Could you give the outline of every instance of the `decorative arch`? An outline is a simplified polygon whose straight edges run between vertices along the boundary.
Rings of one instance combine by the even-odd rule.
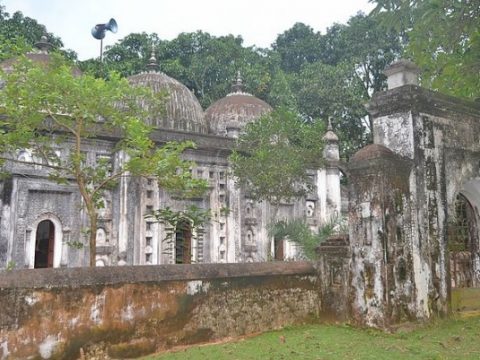
[[[453,208],[454,212],[449,221],[448,238],[448,245],[450,261],[450,277],[452,287],[466,287],[479,286],[480,282],[480,246],[479,242],[480,236],[478,225],[479,221],[480,193],[480,180],[473,180],[464,184],[461,190],[456,195]]]
[[[107,242],[107,235],[105,229],[101,227],[99,227],[96,232],[96,242],[97,246],[101,246],[106,244]]]
[[[60,267],[62,258],[63,230],[62,224],[59,218],[52,213],[44,213],[37,218],[27,232],[25,258],[25,263],[28,268],[35,268],[35,259],[37,240],[39,226],[42,222],[47,221],[51,222],[53,229],[51,230],[53,233],[53,267]]]
[[[27,162],[31,162],[33,161],[33,157],[31,153],[32,152],[27,149],[22,149],[18,151],[17,158],[18,161]]]
[[[245,241],[245,245],[250,246],[256,245],[255,233],[253,228],[252,227],[248,227],[246,233]]]

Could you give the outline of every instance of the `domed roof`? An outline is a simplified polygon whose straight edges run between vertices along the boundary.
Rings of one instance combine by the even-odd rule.
[[[131,84],[149,87],[156,93],[162,91],[166,91],[168,96],[166,103],[166,111],[153,121],[152,125],[159,128],[163,128],[203,133],[208,132],[208,127],[204,117],[203,110],[198,100],[195,96],[185,85],[161,72],[155,70],[156,66],[155,59],[153,55],[148,66],[149,71],[131,76],[128,79]]]
[[[355,162],[375,159],[380,158],[394,158],[395,154],[391,150],[384,146],[379,144],[371,144],[364,147],[358,151],[351,157],[350,162]]]
[[[205,118],[209,125],[209,132],[218,135],[226,135],[227,131],[226,129],[228,125],[235,124],[241,129],[248,123],[258,118],[264,114],[272,111],[272,107],[262,100],[257,98],[251,94],[244,92],[242,81],[238,74],[236,82],[232,88],[232,92],[225,97],[213,103],[205,112]]]

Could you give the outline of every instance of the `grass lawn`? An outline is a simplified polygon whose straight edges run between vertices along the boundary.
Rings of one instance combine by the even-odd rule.
[[[344,325],[311,325],[288,328],[237,341],[213,345],[197,346],[145,358],[151,360],[187,359],[191,360],[202,359],[227,359],[231,360],[240,359],[375,359],[480,359],[480,317],[473,317],[465,319],[440,320],[428,326],[422,326],[412,331],[399,331],[393,335],[370,329],[357,329]]]

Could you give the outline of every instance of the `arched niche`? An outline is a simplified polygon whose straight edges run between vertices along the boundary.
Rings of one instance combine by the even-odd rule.
[[[107,242],[107,238],[106,231],[102,228],[98,228],[96,232],[96,245],[98,246],[102,246],[106,244]]]
[[[32,225],[27,231],[25,260],[25,263],[28,268],[35,268],[35,264],[39,267],[59,267],[61,263],[63,246],[63,236],[62,225],[58,217],[51,213],[45,213],[38,217]],[[47,255],[47,266],[40,266],[40,262],[44,265],[45,261],[39,261],[39,256],[44,256],[40,253],[45,250],[45,247],[49,253],[50,261]]]

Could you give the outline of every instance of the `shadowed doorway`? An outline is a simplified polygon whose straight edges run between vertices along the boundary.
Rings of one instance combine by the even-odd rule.
[[[48,220],[44,220],[39,223],[36,232],[35,255],[34,268],[44,268],[53,267],[54,255],[55,227],[52,221]]]
[[[175,240],[175,264],[191,264],[192,236],[191,228],[190,224],[188,220],[184,220],[179,222],[176,229]]]

